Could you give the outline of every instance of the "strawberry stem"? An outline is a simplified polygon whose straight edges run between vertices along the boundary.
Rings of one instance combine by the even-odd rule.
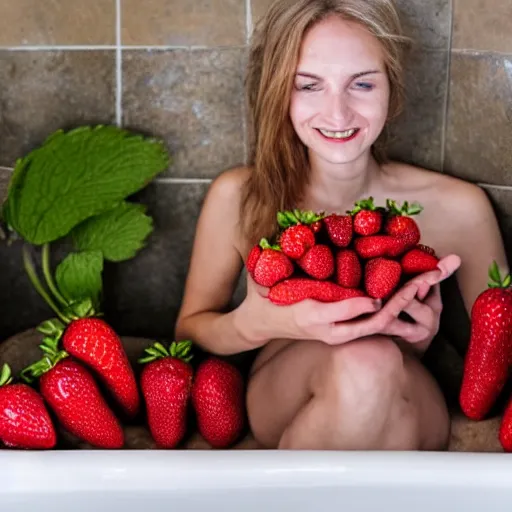
[[[502,278],[500,272],[497,262],[493,260],[493,262],[489,268],[489,279],[488,284],[489,288],[509,288],[512,282],[512,278],[509,273]]]
[[[38,346],[43,351],[44,355],[41,359],[24,368],[20,373],[20,377],[26,382],[30,384],[35,380],[51,369],[60,361],[69,356],[69,355],[66,351],[58,349],[58,338],[44,337],[42,344]]]
[[[68,302],[62,295],[58,289],[54,281],[51,273],[50,256],[50,243],[44,243],[42,250],[42,260],[43,274],[49,289],[54,296],[63,306],[67,306]]]
[[[11,370],[8,364],[6,363],[5,363],[2,368],[1,372],[0,373],[0,387],[5,386],[11,383],[12,381],[12,377]]]
[[[169,349],[166,349],[160,342],[154,342],[151,346],[146,348],[145,351],[149,355],[139,359],[138,362],[142,364],[150,362],[167,357],[174,357],[189,363],[193,356],[189,354],[192,347],[192,342],[188,340],[178,342],[174,341],[169,345]]]
[[[46,302],[50,307],[58,316],[64,323],[69,323],[69,319],[64,315],[53,301],[50,296],[45,290],[40,281],[35,270],[35,268],[26,245],[23,248],[23,262],[25,270],[32,284],[36,290]]]

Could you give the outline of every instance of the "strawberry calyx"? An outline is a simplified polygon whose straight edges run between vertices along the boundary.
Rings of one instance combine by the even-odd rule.
[[[192,346],[192,342],[189,340],[184,340],[178,342],[174,341],[170,344],[168,350],[161,342],[154,342],[151,346],[146,348],[145,351],[148,355],[139,359],[138,362],[143,364],[168,357],[174,357],[188,363],[193,358],[193,354],[190,353]]]
[[[309,225],[321,220],[325,217],[325,212],[316,213],[310,210],[304,211],[297,209],[292,210],[294,211],[281,211],[277,213],[277,222],[281,228],[285,229],[294,225],[302,224]]]
[[[383,212],[385,209],[379,206],[375,206],[374,199],[371,195],[370,197],[357,201],[354,206],[353,210],[347,210],[346,214],[354,215],[363,210],[370,211],[378,211]]]
[[[393,215],[404,216],[410,216],[419,214],[423,211],[423,207],[419,203],[415,202],[409,204],[409,201],[404,201],[403,205],[400,207],[395,200],[387,199],[386,202],[386,207],[389,212]]]
[[[47,336],[43,338],[43,342],[38,347],[44,352],[44,356],[39,360],[24,368],[20,373],[20,377],[26,382],[30,384],[57,365],[62,360],[69,356],[67,352],[58,348],[59,338],[56,338]]]
[[[270,249],[278,251],[281,251],[281,247],[277,244],[270,244],[270,243],[266,238],[262,238],[259,243],[259,246],[263,249]]]
[[[7,363],[4,363],[4,364],[0,373],[0,387],[6,386],[12,383],[12,375],[10,367]]]
[[[495,260],[489,267],[489,275],[488,288],[509,288],[512,282],[512,278],[510,274],[508,274],[502,277],[498,266]]]

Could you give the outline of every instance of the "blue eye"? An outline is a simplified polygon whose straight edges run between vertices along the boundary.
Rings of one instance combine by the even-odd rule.
[[[372,90],[374,87],[374,85],[370,83],[364,82],[358,82],[355,84],[356,88],[363,90]]]

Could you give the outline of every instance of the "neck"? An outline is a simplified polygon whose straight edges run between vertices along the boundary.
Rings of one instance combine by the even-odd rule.
[[[346,164],[338,165],[320,161],[310,154],[310,174],[308,192],[305,202],[305,209],[311,209],[315,211],[342,213],[353,208],[354,203],[361,198],[370,196],[379,174],[379,165],[369,152],[357,160]]]

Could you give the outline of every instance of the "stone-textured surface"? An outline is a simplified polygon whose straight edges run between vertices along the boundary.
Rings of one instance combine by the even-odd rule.
[[[446,149],[445,170],[451,174],[476,182],[504,185],[512,185],[512,57],[500,56],[489,54],[476,55],[456,54],[452,54],[448,118],[446,140]]]
[[[244,163],[244,132],[242,119],[243,105],[243,51],[239,49],[218,50],[182,50],[145,52],[137,51],[124,51],[123,68],[123,102],[124,122],[126,126],[149,132],[165,139],[173,157],[170,174],[176,177],[213,177],[226,168]]]
[[[396,4],[399,10],[404,30],[407,35],[413,39],[414,44],[425,48],[447,50],[449,46],[451,23],[451,0],[429,0],[428,2],[423,0],[397,0]]]
[[[498,435],[501,416],[494,416],[478,422],[470,420],[460,413],[453,413],[452,418],[450,442],[448,450],[454,452],[469,452],[500,453],[504,451],[499,441]]]
[[[267,10],[273,2],[275,0],[251,0],[252,10],[252,15],[253,25],[257,23],[265,14]]]
[[[109,320],[126,334],[149,337],[172,337],[176,318],[181,300],[192,247],[196,221],[208,183],[190,184],[176,184],[160,183],[151,185],[137,196],[137,200],[148,205],[148,213],[154,220],[155,229],[151,235],[147,245],[133,260],[109,266],[105,273],[105,312]]]
[[[122,45],[173,45],[188,46],[193,45],[210,46],[241,45],[245,44],[246,28],[245,1],[237,0],[196,0],[192,2],[180,0],[123,0],[122,5]]]
[[[512,53],[512,38],[510,29],[512,17],[512,2],[508,0],[453,0],[454,5],[452,49],[471,49]]]
[[[390,156],[405,162],[435,170],[442,170],[442,149],[443,125],[447,87],[447,74],[448,56],[447,52],[435,51],[421,51],[411,51],[406,70],[406,102],[403,113],[391,125],[389,130],[390,138]]]
[[[0,141],[0,165],[13,166],[16,160],[41,143],[55,130],[62,128],[67,129],[78,125],[100,123],[109,124],[115,121],[115,51],[60,51],[16,52],[0,51]]]
[[[38,45],[92,45],[115,44],[115,38],[116,0],[59,0],[46,0],[42,2],[38,0],[0,0],[0,45],[7,46]]]

